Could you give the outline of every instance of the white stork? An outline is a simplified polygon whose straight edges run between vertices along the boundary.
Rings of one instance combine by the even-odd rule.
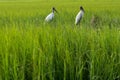
[[[80,6],[80,10],[75,19],[75,25],[81,24],[80,23],[80,22],[84,14],[84,10],[82,6]]]
[[[45,19],[45,22],[48,22],[53,20],[54,16],[54,12],[58,12],[57,11],[53,6],[52,11]]]

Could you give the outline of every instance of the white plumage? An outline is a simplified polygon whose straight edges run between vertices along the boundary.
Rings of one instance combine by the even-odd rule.
[[[52,11],[45,19],[46,22],[52,21],[54,17],[54,12],[56,11],[57,12],[55,8],[53,6]]]
[[[80,22],[84,14],[84,10],[82,6],[81,5],[80,10],[75,19],[75,25],[80,24]]]
[[[46,23],[47,22],[51,21],[54,17],[54,13],[53,12],[49,14],[45,19]]]

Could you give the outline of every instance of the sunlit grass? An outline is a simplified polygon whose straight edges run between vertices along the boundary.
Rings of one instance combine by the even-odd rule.
[[[76,2],[72,1],[70,2],[66,1],[65,3],[58,3],[61,1],[50,1],[41,3],[41,1],[35,2],[21,2],[19,3],[15,2],[7,3],[9,2],[0,3],[0,60],[0,79],[3,80],[119,80],[120,78],[120,23],[119,6],[117,0],[114,2],[106,2],[101,1],[97,2],[93,1],[90,4],[88,1],[80,2],[82,1]],[[79,5],[83,5],[85,9],[85,14],[81,22],[80,26],[75,26],[74,21],[75,17],[79,10]],[[55,18],[52,22],[48,23],[44,23],[44,20],[47,14],[50,13],[52,5],[53,7],[54,5],[59,12],[59,14],[55,14]],[[91,26],[90,22],[93,15],[99,16],[99,21],[96,27]],[[98,5],[98,3],[101,4],[103,5]]]

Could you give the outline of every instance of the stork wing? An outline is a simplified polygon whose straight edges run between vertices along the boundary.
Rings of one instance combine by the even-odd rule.
[[[75,21],[76,26],[78,24],[79,24],[83,16],[83,12],[80,11],[77,15]]]
[[[46,22],[50,21],[54,18],[54,14],[52,13],[50,13],[45,19],[45,21],[48,21]]]

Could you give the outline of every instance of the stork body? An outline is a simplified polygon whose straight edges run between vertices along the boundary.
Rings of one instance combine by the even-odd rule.
[[[80,23],[80,22],[84,14],[84,10],[82,6],[81,5],[80,10],[75,19],[75,25],[81,24]]]
[[[55,8],[53,6],[52,11],[45,19],[46,22],[52,21],[54,17],[54,12],[56,11],[57,12]]]
[[[45,19],[46,22],[52,21],[52,20],[54,17],[54,13],[52,11]]]

